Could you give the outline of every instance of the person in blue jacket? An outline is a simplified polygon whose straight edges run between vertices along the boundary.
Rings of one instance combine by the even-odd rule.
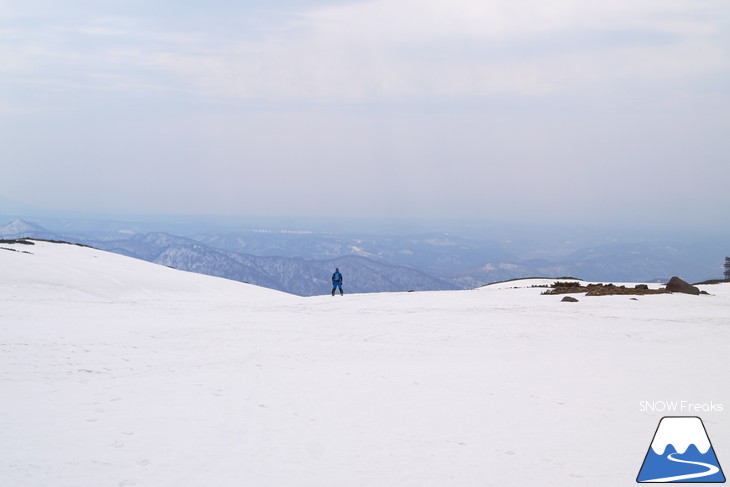
[[[343,278],[341,272],[340,274],[339,268],[337,268],[332,276],[332,281],[333,287],[332,292],[332,296],[336,295],[335,294],[336,289],[339,288],[340,295],[342,296],[343,295],[342,282]]]

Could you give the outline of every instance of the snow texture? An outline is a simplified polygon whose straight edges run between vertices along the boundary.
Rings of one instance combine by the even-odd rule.
[[[37,242],[33,245],[0,244],[0,471],[2,486],[317,486],[632,486],[661,413],[639,412],[639,401],[678,398],[729,404],[730,285],[702,286],[711,296],[678,295],[585,297],[569,306],[531,286],[553,281],[515,281],[468,291],[344,295],[303,298],[232,281],[185,272],[102,251],[70,245]],[[702,414],[721,462],[730,452],[730,434],[725,413]]]

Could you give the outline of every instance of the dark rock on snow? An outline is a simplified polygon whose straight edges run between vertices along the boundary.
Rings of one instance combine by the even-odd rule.
[[[670,292],[677,292],[696,295],[700,295],[700,291],[697,287],[690,284],[676,276],[673,276],[666,285],[666,290]]]

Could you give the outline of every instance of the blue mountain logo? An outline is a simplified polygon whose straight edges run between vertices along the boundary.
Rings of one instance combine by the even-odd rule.
[[[636,480],[640,483],[666,483],[673,482],[724,483],[726,480],[708,436],[702,420],[698,417],[663,417],[660,421],[639,473]]]

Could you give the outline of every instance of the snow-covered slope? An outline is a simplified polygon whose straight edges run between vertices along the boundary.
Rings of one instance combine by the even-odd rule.
[[[337,266],[345,271],[345,289],[351,293],[420,290],[438,290],[455,289],[455,286],[414,269],[391,265],[357,256],[349,255],[327,260],[310,260],[299,258],[249,255],[213,248],[193,240],[161,233],[152,233],[145,235],[137,235],[130,239],[93,243],[104,249],[180,269],[246,282],[303,296],[310,296],[324,293],[331,284],[330,277]]]
[[[45,297],[58,297],[85,295],[108,299],[128,298],[155,299],[165,295],[186,295],[197,298],[245,296],[251,300],[274,296],[289,296],[281,292],[218,278],[185,272],[104,251],[72,244],[62,244],[36,240],[28,240],[29,244],[0,244],[0,261],[3,290],[19,297],[41,293]]]
[[[0,254],[0,480],[9,486],[486,486],[632,486],[662,412],[641,410],[641,401],[683,400],[726,405],[724,411],[688,412],[703,418],[721,463],[730,452],[730,402],[727,348],[730,341],[730,285],[707,286],[710,296],[683,295],[580,297],[579,303],[561,303],[561,296],[541,296],[540,281],[517,281],[471,291],[371,294],[303,298],[211,277],[182,272],[104,252],[71,245],[37,243],[33,246],[1,244]]]

